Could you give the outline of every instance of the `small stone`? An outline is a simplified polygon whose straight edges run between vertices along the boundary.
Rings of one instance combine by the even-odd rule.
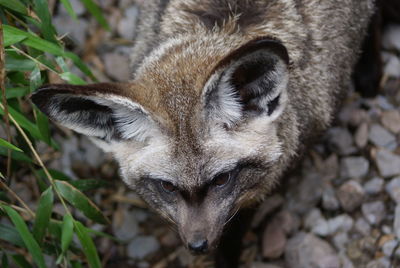
[[[277,220],[272,220],[267,226],[263,234],[262,247],[262,254],[264,258],[268,258],[273,259],[278,258],[283,254],[286,243],[286,237],[285,232],[282,227]]]
[[[383,58],[385,62],[384,68],[384,72],[385,74],[394,78],[400,78],[400,59],[395,55],[391,53],[383,53]]]
[[[354,268],[354,266],[352,262],[344,252],[342,252],[339,256],[341,264],[341,268]]]
[[[347,233],[345,232],[340,232],[336,234],[335,234],[333,238],[333,242],[335,246],[338,250],[342,250],[346,248],[346,244],[348,243],[349,239],[349,237]]]
[[[134,237],[138,235],[139,229],[138,223],[136,218],[134,214],[129,212],[130,211],[124,211],[122,220],[122,224],[120,226],[115,223],[116,221],[113,222],[113,228],[114,234],[117,238],[121,240],[126,241],[133,239]]]
[[[360,206],[364,199],[365,193],[362,187],[357,181],[351,180],[341,185],[337,193],[337,196],[343,209],[346,211],[350,212],[354,210]]]
[[[368,137],[369,133],[368,124],[366,123],[362,123],[357,129],[355,133],[354,140],[355,138],[355,144],[356,144],[358,148],[363,148],[367,145],[368,141]]]
[[[353,227],[354,221],[350,216],[346,214],[342,214],[328,220],[329,232],[331,234],[335,233],[339,231],[348,232]]]
[[[105,69],[107,74],[113,79],[117,81],[125,81],[129,80],[130,76],[130,72],[129,63],[128,57],[118,53],[106,53],[103,57],[105,64]]]
[[[305,215],[304,222],[304,227],[310,230],[312,229],[316,221],[317,221],[322,218],[323,218],[321,211],[317,208],[315,208],[311,210]]]
[[[283,267],[273,264],[266,263],[260,262],[254,262],[251,267],[252,268],[281,268]]]
[[[360,178],[365,176],[368,172],[369,168],[369,164],[368,160],[363,157],[346,157],[341,159],[341,177],[346,178]]]
[[[390,240],[386,242],[385,242],[382,247],[382,250],[385,256],[390,257],[393,253],[398,244],[399,243],[395,240]]]
[[[382,41],[383,47],[387,49],[388,50],[396,50],[400,51],[400,25],[396,24],[390,24],[385,28]]]
[[[400,204],[396,205],[394,216],[394,223],[393,227],[395,234],[398,240],[399,239],[400,239]]]
[[[371,231],[371,228],[369,224],[364,218],[361,217],[357,219],[355,224],[355,228],[357,231],[365,236],[369,235]]]
[[[367,194],[371,194],[372,195],[380,193],[382,191],[384,183],[384,180],[381,178],[376,177],[368,181],[364,184],[364,189]]]
[[[135,33],[135,28],[139,12],[138,7],[136,6],[132,6],[125,10],[125,13],[123,18],[119,21],[117,30],[120,36],[128,40],[133,40]]]
[[[297,230],[299,226],[300,225],[299,220],[295,215],[287,210],[283,210],[277,214],[276,215],[274,218],[274,220],[278,222],[278,225],[280,225],[286,234],[290,234]]]
[[[337,210],[339,207],[339,202],[337,198],[336,197],[335,192],[332,186],[329,185],[329,187],[325,187],[323,192],[322,195],[322,205],[324,209],[329,210]]]
[[[379,95],[375,97],[376,101],[380,108],[382,108],[384,110],[389,110],[394,109],[394,106],[389,102],[387,98],[381,95]]]
[[[338,257],[332,247],[325,241],[312,234],[308,234],[303,232],[299,232],[293,237],[289,240],[285,249],[285,261],[288,268],[311,268],[309,267],[318,268],[340,268],[340,261]]]
[[[382,149],[377,151],[376,158],[376,163],[378,167],[380,173],[384,178],[393,176],[398,175],[400,174],[400,156],[396,155],[389,151],[384,149]]]
[[[400,177],[395,177],[386,185],[385,190],[396,203],[400,203]]]
[[[390,259],[389,261],[386,257],[382,257],[382,258],[375,260],[372,261],[367,264],[366,268],[390,268]]]
[[[387,148],[388,149],[392,149],[396,147],[396,137],[387,130],[381,126],[377,124],[373,124],[370,128],[369,135],[369,139],[374,145]]]
[[[283,204],[284,200],[282,196],[277,194],[276,194],[269,197],[265,200],[264,201],[258,209],[255,214],[252,221],[252,228],[254,228],[258,227],[268,214],[272,212]]]
[[[355,152],[357,150],[356,149],[353,144],[353,138],[351,134],[348,129],[344,128],[335,127],[333,128],[332,128],[328,131],[329,143],[333,148],[333,150],[337,151],[340,155],[347,155]]]
[[[381,120],[383,126],[387,129],[393,133],[397,134],[400,133],[400,115],[399,111],[395,110],[388,110],[390,111],[385,111],[382,113]]]
[[[381,201],[373,201],[375,202],[364,203],[362,206],[362,211],[364,216],[370,224],[375,225],[377,225],[382,221],[386,214],[386,209],[384,203]]]
[[[139,236],[137,237],[131,241],[127,247],[127,254],[130,258],[137,259],[142,259],[147,256],[155,252],[159,249],[160,246],[158,242],[154,237],[150,236]]]

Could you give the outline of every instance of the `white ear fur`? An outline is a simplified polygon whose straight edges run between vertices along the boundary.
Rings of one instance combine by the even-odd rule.
[[[286,63],[267,49],[256,51],[248,54],[238,59],[224,68],[217,70],[210,78],[204,87],[202,97],[205,104],[206,115],[211,118],[214,122],[231,127],[243,118],[257,115],[268,117],[269,121],[273,121],[277,119],[282,112],[287,102],[287,93],[288,73]],[[271,67],[264,70],[257,78],[241,86],[235,85],[234,80],[235,73],[239,68],[256,63],[261,65],[264,60]],[[254,96],[248,103],[244,103],[244,101],[241,97],[241,91],[246,90]],[[257,107],[259,112],[255,112],[251,113],[246,105]]]

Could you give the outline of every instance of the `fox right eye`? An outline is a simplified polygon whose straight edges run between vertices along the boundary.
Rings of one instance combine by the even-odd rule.
[[[160,183],[164,191],[166,191],[168,193],[173,193],[177,191],[177,187],[175,187],[172,183],[165,181],[161,181]]]

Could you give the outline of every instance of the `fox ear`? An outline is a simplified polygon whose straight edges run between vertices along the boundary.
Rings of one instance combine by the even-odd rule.
[[[78,86],[74,85],[60,84],[46,85],[38,89],[31,97],[32,101],[36,104],[38,108],[53,120],[77,132],[106,141],[131,139],[139,141],[143,141],[152,134],[157,127],[147,111],[139,104],[127,96],[132,84],[112,83],[100,83],[95,84]]]
[[[288,80],[288,71],[289,57],[286,49],[280,42],[269,39],[258,39],[250,42],[244,45],[230,54],[221,61],[214,70],[205,86],[203,93],[203,99],[207,116],[217,122],[227,126],[231,126],[241,119],[258,116],[267,116],[272,121],[276,119],[281,113],[285,105],[287,96],[286,91]]]

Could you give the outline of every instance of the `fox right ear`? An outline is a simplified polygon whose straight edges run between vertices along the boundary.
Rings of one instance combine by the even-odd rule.
[[[228,126],[234,125],[238,121],[243,118],[249,118],[257,116],[266,116],[272,121],[276,119],[281,113],[285,106],[287,97],[286,88],[288,81],[288,70],[289,58],[286,48],[279,42],[275,40],[265,38],[251,41],[228,55],[219,63],[212,73],[203,90],[203,99],[205,107],[206,115],[214,121],[221,123]]]
[[[53,120],[79,133],[106,141],[117,140],[125,140],[132,139],[141,142],[150,137],[157,131],[157,126],[145,108],[128,96],[129,88],[133,85],[118,83],[97,83],[99,84],[84,85],[80,86],[64,84],[60,84],[46,85],[40,88],[33,94],[31,98],[38,108]]]

